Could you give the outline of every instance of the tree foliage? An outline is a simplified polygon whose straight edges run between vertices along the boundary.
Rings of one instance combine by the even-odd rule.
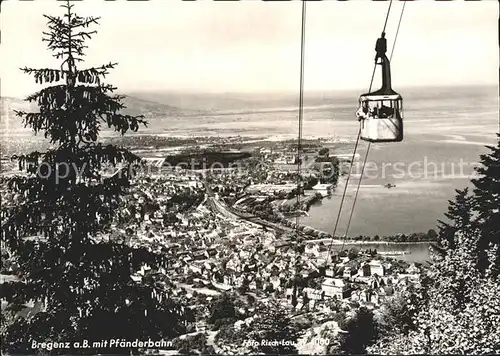
[[[476,216],[476,220],[480,228],[479,249],[483,251],[491,244],[500,245],[500,134],[497,134],[498,141],[497,146],[486,146],[490,150],[489,154],[485,154],[481,155],[480,166],[476,167],[476,172],[479,177],[472,180],[474,187],[474,200],[475,204],[474,209]],[[495,258],[493,274],[500,275],[500,247]],[[487,268],[488,264],[487,253],[482,253],[480,257],[479,266],[481,270]]]
[[[412,284],[401,288],[394,297],[386,301],[381,307],[380,312],[376,318],[379,337],[385,337],[400,333],[406,335],[412,330],[416,330],[416,325],[414,320],[417,314],[421,310],[425,295],[425,288],[421,285],[416,286]]]
[[[497,277],[491,274],[496,248],[492,247],[488,252],[491,263],[484,278],[475,265],[473,249],[476,242],[471,238],[469,242],[463,241],[470,238],[462,235],[457,240],[458,247],[432,266],[429,275],[429,284],[426,288],[427,294],[420,309],[412,319],[412,328],[406,333],[397,330],[392,334],[379,340],[375,346],[369,349],[370,353],[387,354],[476,354],[500,353],[500,284]]]
[[[439,239],[438,241],[444,248],[452,250],[456,248],[455,234],[459,231],[463,230],[469,227],[473,219],[472,214],[472,210],[474,205],[473,198],[469,193],[469,189],[467,188],[461,190],[456,190],[456,194],[455,199],[449,201],[448,212],[444,214],[449,221],[450,222],[439,221]]]
[[[455,200],[451,202],[446,216],[450,222],[441,222],[439,254],[430,268],[422,284],[425,292],[419,303],[413,302],[409,305],[418,306],[418,311],[412,318],[411,328],[405,332],[398,330],[391,334],[385,336],[368,350],[373,353],[389,354],[500,354],[500,281],[499,276],[500,256],[499,214],[500,200],[500,139],[497,147],[490,147],[490,155],[481,155],[481,166],[476,169],[480,176],[472,181],[475,187],[472,195],[466,190],[458,191]]]
[[[267,305],[263,304],[258,305],[255,311],[255,316],[247,319],[238,326],[232,325],[223,327],[216,337],[217,342],[224,353],[249,354],[297,354],[296,343],[299,337],[299,331],[294,324],[288,311],[276,302],[272,302]]]
[[[156,285],[135,284],[130,277],[144,262],[155,267],[167,265],[164,257],[153,254],[145,248],[135,248],[99,239],[105,233],[119,205],[120,198],[129,188],[133,164],[139,163],[139,158],[126,149],[97,142],[103,124],[121,134],[137,130],[145,121],[140,117],[121,114],[123,96],[111,95],[115,88],[102,82],[109,70],[117,64],[111,63],[92,68],[80,69],[76,64],[83,61],[85,43],[95,32],[87,29],[98,22],[98,18],[78,16],[72,12],[73,4],[61,5],[67,10],[63,17],[46,16],[49,30],[43,34],[49,49],[60,62],[60,67],[56,69],[22,68],[23,72],[32,75],[37,83],[49,85],[25,99],[38,105],[38,112],[15,112],[35,134],[42,133],[56,147],[45,152],[34,152],[16,157],[25,174],[13,177],[8,183],[9,189],[15,193],[15,199],[2,206],[2,240],[18,261],[23,280],[2,285],[2,295],[13,309],[30,301],[42,302],[44,306],[40,312],[12,323],[2,325],[2,349],[15,353],[35,351],[30,348],[30,342],[82,340],[96,341],[115,338],[131,339],[148,337],[157,339],[176,335],[182,328],[179,323],[183,312],[169,300],[168,291]],[[103,176],[102,171],[108,164],[121,169],[111,177]],[[97,353],[96,349],[71,350],[75,352]]]
[[[234,322],[236,319],[236,314],[235,303],[231,295],[225,292],[220,298],[216,299],[211,308],[210,315],[208,319],[208,323],[215,324],[218,320],[220,325],[220,321],[224,320],[231,320]]]
[[[476,261],[479,272],[483,274],[488,267],[487,250],[491,244],[500,245],[500,134],[496,134],[498,141],[497,146],[486,146],[491,152],[480,156],[480,165],[474,168],[478,177],[472,180],[474,187],[471,195],[468,189],[458,190],[454,201],[450,201],[448,211],[445,215],[449,222],[440,221],[440,245],[449,251],[457,248],[457,236],[461,233],[466,235],[470,234],[470,230],[474,229],[479,234],[477,242]],[[497,275],[500,273],[500,252],[497,252],[492,272]]]
[[[271,303],[266,306],[262,306],[256,311],[257,315],[251,324],[249,330],[247,330],[247,339],[256,341],[256,346],[253,346],[253,352],[257,352],[267,354],[297,354],[297,350],[294,344],[298,341],[299,333],[294,326],[289,313],[283,307],[276,303]],[[278,344],[267,344],[266,341],[276,342]]]
[[[361,307],[352,315],[340,322],[339,325],[343,332],[338,334],[336,342],[332,342],[329,353],[352,354],[362,354],[366,353],[366,347],[372,344],[376,339],[378,331],[376,322],[375,322],[373,313],[365,307]]]
[[[188,335],[183,338],[179,338],[175,339],[173,343],[179,354],[184,355],[191,355],[195,353],[198,353],[202,355],[211,355],[215,354],[214,348],[210,345],[207,345],[207,338],[205,334],[199,333],[194,335]]]

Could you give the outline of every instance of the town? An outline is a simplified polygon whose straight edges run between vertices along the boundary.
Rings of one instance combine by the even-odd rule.
[[[8,55],[2,63],[0,110],[0,222],[0,347],[2,355],[346,355],[500,354],[500,135],[498,131],[498,94],[495,27],[499,26],[493,2],[375,2],[370,6],[331,1],[311,3],[305,0],[277,6],[249,0],[233,4],[202,2],[138,1],[66,2],[3,2],[2,47]],[[474,37],[466,52],[458,44]],[[415,55],[415,48],[425,48],[427,55]]]
[[[296,224],[296,217],[306,213],[311,204],[330,195],[342,173],[339,169],[339,161],[345,157],[337,157],[319,144],[308,146],[303,158],[313,163],[303,170],[297,186],[296,149],[292,144],[276,143],[273,147],[253,149],[250,156],[233,162],[228,167],[197,169],[188,169],[164,164],[166,160],[157,156],[143,157],[143,171],[137,173],[132,182],[131,192],[124,197],[108,234],[96,236],[96,240],[119,241],[134,247],[145,247],[164,256],[166,263],[158,269],[144,263],[131,278],[139,284],[149,281],[162,285],[166,293],[183,305],[189,306],[191,316],[186,325],[189,333],[216,333],[219,328],[252,317],[255,313],[255,303],[277,302],[292,312],[315,321],[316,327],[331,319],[332,313],[352,311],[362,306],[375,311],[400,289],[419,282],[420,265],[389,258],[372,250],[339,249],[340,240],[333,240],[331,234]],[[236,319],[210,320],[212,306],[218,299],[228,297],[244,301]],[[9,251],[2,249],[2,278],[15,278],[15,262],[9,261]],[[221,343],[217,344],[212,334],[212,347],[221,352],[229,352]],[[12,174],[14,167],[3,166],[5,175]],[[2,195],[7,202],[11,198],[4,189]],[[305,341],[299,347],[309,347]],[[119,170],[107,174],[121,174]],[[327,347],[316,342],[316,347]],[[205,148],[203,152],[215,152]]]

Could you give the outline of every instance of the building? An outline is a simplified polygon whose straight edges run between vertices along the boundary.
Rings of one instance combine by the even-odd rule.
[[[193,259],[196,260],[205,260],[207,257],[204,250],[197,250],[199,251],[194,251],[192,254]]]
[[[330,297],[334,297],[338,299],[342,299],[350,297],[350,291],[349,287],[342,279],[338,278],[326,278],[321,287],[322,291],[326,294],[323,295]]]
[[[319,183],[312,187],[312,188],[314,191],[319,193],[323,196],[327,196],[331,194],[332,186],[332,184],[321,184]]]
[[[328,277],[333,278],[335,275],[335,268],[332,266],[328,267],[325,271],[325,275]]]
[[[293,154],[286,154],[276,158],[274,162],[278,164],[287,164],[285,165],[291,164],[295,164],[296,162],[296,156]]]
[[[310,254],[316,256],[316,257],[319,256],[320,252],[319,245],[310,243],[305,246],[305,251],[303,251],[307,254]]]
[[[363,277],[367,277],[371,275],[371,269],[369,264],[365,263],[363,263],[360,267],[358,272],[358,276],[359,275]]]
[[[356,269],[350,266],[345,266],[343,272],[343,276],[344,278],[349,279],[356,274]]]
[[[324,291],[319,290],[311,288],[304,288],[303,291],[303,295],[306,296],[307,294],[307,298],[310,300],[322,300],[326,294]]]
[[[383,265],[380,261],[373,260],[368,264],[370,269],[370,274],[373,275],[375,274],[379,276],[384,276],[385,274],[385,269]]]
[[[373,274],[371,277],[369,282],[368,283],[371,289],[377,289],[386,285],[384,280],[377,274]]]
[[[368,289],[365,289],[361,290],[357,290],[352,292],[351,299],[353,301],[364,303],[370,302],[371,298],[371,291]]]

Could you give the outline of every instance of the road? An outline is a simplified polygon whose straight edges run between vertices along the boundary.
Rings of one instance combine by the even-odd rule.
[[[230,219],[237,220],[243,220],[257,227],[262,227],[282,232],[286,232],[290,233],[295,231],[293,228],[263,220],[255,216],[244,216],[234,212],[215,196],[214,192],[210,189],[209,184],[205,181],[203,181],[207,194],[207,203],[213,210]]]
[[[223,216],[230,219],[235,220],[243,220],[257,227],[266,226],[264,227],[276,229],[278,228],[276,226],[272,226],[266,222],[255,221],[256,218],[250,218],[241,216],[236,214],[229,209],[226,204],[222,202],[216,197],[214,193],[210,188],[208,183],[205,180],[203,183],[205,187],[207,193],[207,197],[206,201],[208,206],[213,210],[219,213]]]
[[[222,202],[215,197],[210,197],[206,200],[212,207],[214,209],[224,216],[231,219],[238,220],[243,220],[257,227],[263,227],[269,229],[276,230],[282,232],[291,232],[295,231],[292,228],[267,221],[261,219],[255,216],[243,216],[229,210],[229,208]]]
[[[207,201],[208,205],[225,217],[231,219],[236,220],[241,219],[239,216],[230,211],[229,210],[225,205],[225,204],[220,201],[215,197],[208,196]]]
[[[217,296],[221,295],[221,292],[207,288],[196,288],[184,283],[181,283],[175,282],[176,287],[180,288],[184,288],[186,291],[191,292],[191,293],[195,291],[200,294],[203,294],[209,296]]]

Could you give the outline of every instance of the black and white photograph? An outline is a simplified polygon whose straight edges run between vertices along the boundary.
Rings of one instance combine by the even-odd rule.
[[[1,198],[0,331],[2,355],[341,355],[500,354],[500,222],[499,1],[309,0],[272,1],[162,0],[137,1],[113,0],[0,0],[0,102]]]

